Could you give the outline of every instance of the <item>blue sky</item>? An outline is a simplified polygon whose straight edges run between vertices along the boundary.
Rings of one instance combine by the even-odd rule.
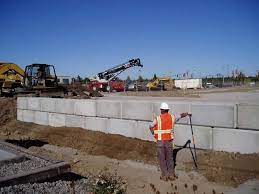
[[[232,68],[239,68],[247,74],[254,74],[259,68],[259,0],[183,0],[179,1],[125,0],[0,0],[0,24],[1,28],[0,35],[0,61],[12,61],[24,67],[32,63],[42,63],[55,64],[58,74],[90,76],[133,58],[139,57],[144,65],[141,71],[137,69],[132,69],[124,73],[123,77],[129,75],[133,77],[140,75],[150,77],[155,73],[162,76],[183,73],[188,70],[196,75],[201,75],[221,73],[227,74]]]

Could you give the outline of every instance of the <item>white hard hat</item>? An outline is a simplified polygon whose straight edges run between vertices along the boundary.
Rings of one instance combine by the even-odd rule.
[[[162,101],[160,108],[160,109],[165,110],[169,110],[170,109],[167,103],[163,102]]]

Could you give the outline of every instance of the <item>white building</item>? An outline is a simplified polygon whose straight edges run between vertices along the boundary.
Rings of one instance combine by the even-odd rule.
[[[198,89],[202,88],[202,79],[183,79],[179,80],[175,80],[175,86],[176,88],[185,89]]]
[[[58,82],[60,84],[68,85],[71,84],[72,80],[72,77],[70,76],[57,76]]]

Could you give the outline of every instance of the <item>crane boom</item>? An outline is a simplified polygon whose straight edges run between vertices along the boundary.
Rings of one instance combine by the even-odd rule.
[[[100,80],[103,79],[109,81],[113,79],[118,75],[127,69],[135,66],[143,67],[143,65],[141,63],[139,58],[135,59],[132,59],[125,63],[121,64],[109,69],[102,72],[98,73],[96,77],[98,77],[96,78]]]

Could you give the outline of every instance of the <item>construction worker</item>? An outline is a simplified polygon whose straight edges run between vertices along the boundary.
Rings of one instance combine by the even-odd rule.
[[[171,114],[169,113],[169,109],[170,109],[167,103],[163,102],[160,107],[161,113],[161,115],[157,116],[154,120],[153,122],[150,126],[150,130],[151,132],[154,136],[156,140],[157,144],[157,155],[159,162],[160,168],[162,173],[160,177],[160,179],[165,181],[169,180],[173,180],[176,178],[175,171],[173,164],[173,147],[172,145],[174,137],[174,124],[182,118],[187,116],[188,114],[187,112],[183,113],[179,114],[181,115],[175,114]]]

